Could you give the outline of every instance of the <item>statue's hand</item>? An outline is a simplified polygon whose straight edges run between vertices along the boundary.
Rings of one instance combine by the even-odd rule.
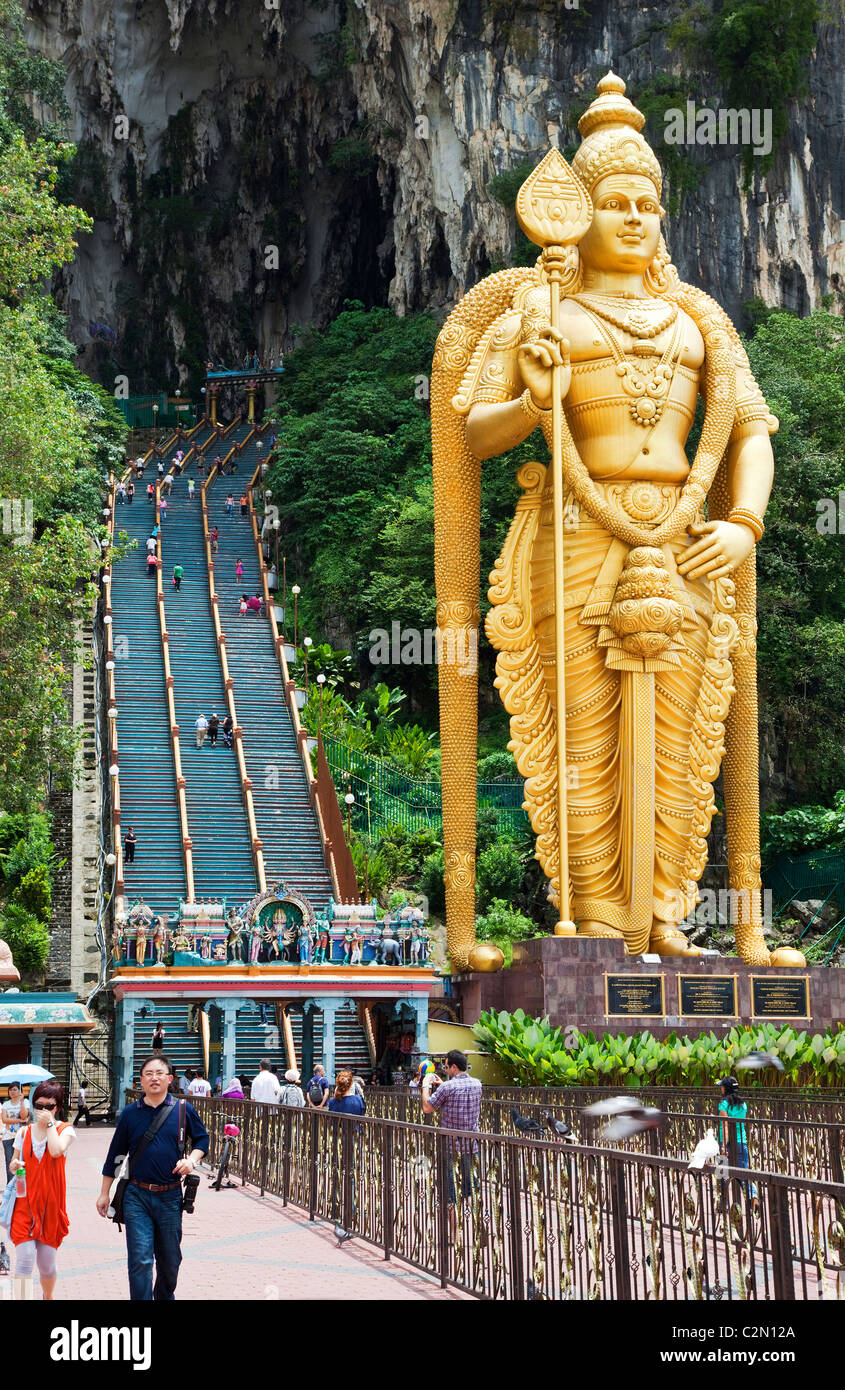
[[[567,396],[571,380],[571,371],[569,355],[569,342],[560,331],[550,327],[543,330],[537,339],[520,347],[517,354],[517,360],[523,383],[528,388],[537,407],[546,410],[552,407],[552,371],[555,366],[561,367],[561,400]]]
[[[678,572],[689,579],[720,578],[732,573],[749,555],[755,543],[755,537],[749,527],[723,520],[704,523],[692,523],[688,529],[690,534],[699,538],[685,553],[678,565]]]

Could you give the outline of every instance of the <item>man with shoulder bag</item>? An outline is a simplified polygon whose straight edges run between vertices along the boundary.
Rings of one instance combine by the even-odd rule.
[[[173,1077],[168,1059],[158,1052],[143,1060],[139,1074],[144,1098],[127,1106],[121,1114],[104,1164],[102,1186],[96,1204],[98,1213],[126,1226],[130,1298],[134,1301],[173,1301],[181,1262],[182,1210],[193,1211],[193,1200],[200,1180],[194,1172],[195,1165],[208,1150],[209,1136],[193,1106],[187,1100],[174,1098],[169,1092]],[[119,1163],[124,1166],[112,1199],[110,1192]],[[157,1277],[153,1288],[154,1261]],[[181,1179],[185,1179],[184,1198]]]

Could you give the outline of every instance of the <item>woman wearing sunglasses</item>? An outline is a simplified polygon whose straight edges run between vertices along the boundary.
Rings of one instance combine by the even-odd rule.
[[[26,1171],[26,1194],[16,1198],[10,1231],[11,1241],[16,1246],[15,1295],[18,1299],[32,1298],[32,1273],[37,1259],[43,1298],[52,1301],[57,1277],[56,1252],[69,1230],[66,1202],[65,1154],[75,1135],[73,1127],[64,1121],[64,1088],[57,1081],[44,1081],[37,1086],[31,1098],[33,1124],[17,1132],[10,1168],[11,1173],[22,1163]]]

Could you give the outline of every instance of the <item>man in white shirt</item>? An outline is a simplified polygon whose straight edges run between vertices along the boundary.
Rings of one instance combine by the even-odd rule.
[[[208,722],[203,714],[201,714],[195,722],[196,738],[196,744],[197,748],[201,748],[204,743],[208,727]]]
[[[268,1103],[277,1103],[281,1092],[280,1083],[271,1070],[271,1061],[267,1058],[263,1058],[260,1063],[260,1071],[251,1083],[250,1100]]]
[[[189,1096],[207,1096],[211,1095],[211,1088],[210,1084],[203,1076],[201,1072],[197,1070],[196,1074],[190,1083],[188,1089]]]

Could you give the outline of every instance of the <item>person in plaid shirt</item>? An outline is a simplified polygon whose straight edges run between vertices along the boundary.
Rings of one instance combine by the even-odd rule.
[[[425,1114],[440,1113],[440,1129],[478,1131],[482,1088],[480,1081],[468,1075],[468,1060],[466,1054],[458,1050],[452,1050],[446,1056],[446,1066],[449,1079],[445,1083],[435,1074],[428,1074],[423,1078],[422,1107]],[[462,1194],[469,1194],[473,1184],[473,1157],[479,1146],[468,1137],[453,1140],[453,1148],[460,1152],[460,1167]],[[455,1202],[454,1180],[450,1165],[449,1178],[449,1201],[452,1206]]]

